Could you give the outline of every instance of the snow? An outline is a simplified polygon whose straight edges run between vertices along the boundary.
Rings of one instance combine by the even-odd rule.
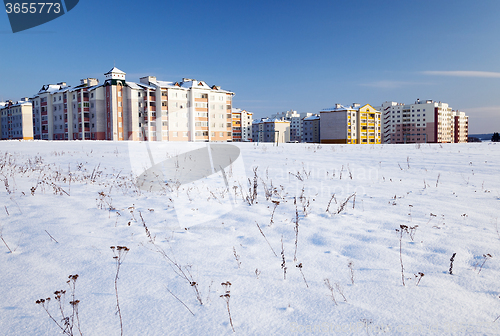
[[[57,335],[62,333],[36,300],[53,296],[54,291],[66,289],[65,314],[71,315],[68,275],[78,274],[75,298],[79,300],[79,318],[83,335],[116,335],[121,332],[115,292],[116,261],[111,246],[125,246],[130,249],[121,263],[117,285],[124,335],[233,335],[222,283],[231,282],[229,304],[235,335],[321,335],[326,334],[369,335],[499,335],[500,290],[498,286],[500,250],[500,178],[500,147],[495,143],[395,145],[337,145],[232,143],[240,149],[239,158],[224,168],[215,169],[222,158],[213,155],[206,164],[216,172],[206,178],[176,186],[173,181],[182,170],[201,169],[191,151],[205,148],[206,144],[166,143],[2,141],[0,145],[0,255],[1,335]],[[171,184],[154,189],[138,183],[136,177],[156,164]],[[253,204],[245,199],[257,173],[257,198]],[[61,318],[53,297],[48,308],[58,322]],[[194,287],[182,276],[176,264],[193,281]],[[282,240],[286,267],[286,280],[282,267]],[[452,274],[449,274],[450,259],[455,252]],[[324,279],[333,287],[334,302]],[[404,267],[405,287],[402,283],[401,259]],[[266,198],[265,187],[273,192]],[[417,286],[419,271],[424,274]],[[194,289],[200,292],[201,305]],[[352,263],[353,281],[348,263]]]

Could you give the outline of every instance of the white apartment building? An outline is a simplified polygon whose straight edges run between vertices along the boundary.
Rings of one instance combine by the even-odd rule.
[[[237,108],[232,108],[232,140],[235,142],[247,142],[252,141],[252,133],[253,113]]]
[[[313,113],[297,113],[297,111],[291,110],[283,112],[271,115],[271,119],[286,120],[290,122],[290,142],[304,142],[303,119],[309,117],[313,115]]]
[[[447,103],[435,102],[431,100],[421,101],[417,99],[414,104],[405,104],[394,102],[385,102],[379,108],[382,112],[382,130],[384,143],[450,143],[454,142],[454,136],[452,110]],[[462,117],[462,126],[466,120]]]
[[[456,111],[452,111],[452,118],[453,140],[454,143],[463,143],[468,142],[468,116],[465,115],[465,112]]]
[[[0,139],[4,140],[11,139],[20,139],[29,140],[33,139],[32,109],[32,106],[28,98],[24,98],[15,103],[11,101],[0,103]]]
[[[156,140],[173,141],[232,141],[232,98],[235,93],[221,89],[220,86],[209,86],[203,81],[185,78],[180,82],[173,82],[157,81],[155,77],[149,76],[140,79],[139,85],[147,85],[147,98],[144,103],[150,108],[149,114],[144,115],[150,119],[144,119],[144,126],[150,133],[153,129],[158,130]],[[161,129],[161,139],[159,134]]]
[[[82,79],[79,86],[72,88],[62,82],[55,85],[46,85],[32,98],[35,139],[60,140],[83,139],[104,140],[187,141],[232,141],[232,98],[235,94],[215,86],[209,87],[205,82],[185,78],[180,82],[171,82],[159,81],[153,76],[142,77],[139,84],[126,81],[126,73],[115,67],[105,74],[105,81],[102,85],[94,78]]]
[[[290,142],[290,122],[286,120],[282,120],[266,118],[264,118],[259,121],[252,123],[252,138],[254,142]]]

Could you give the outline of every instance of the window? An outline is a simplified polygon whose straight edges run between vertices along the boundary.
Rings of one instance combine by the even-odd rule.
[[[188,132],[183,132],[183,137],[188,137]]]
[[[178,137],[178,132],[173,132],[173,137]]]
[[[122,107],[122,102],[118,102],[118,107]]]
[[[118,93],[118,97],[122,97],[122,93],[120,90]]]

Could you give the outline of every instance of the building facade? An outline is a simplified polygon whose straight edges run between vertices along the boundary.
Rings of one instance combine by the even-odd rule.
[[[33,140],[32,105],[28,98],[24,98],[15,103],[11,101],[0,103],[0,139],[5,140],[11,139],[26,140]]]
[[[241,109],[233,108],[232,111],[232,141],[237,142],[248,142],[252,141],[252,133],[253,113]]]
[[[35,139],[58,140],[110,140],[121,141],[125,140],[146,141],[232,141],[232,98],[235,94],[215,86],[209,87],[205,82],[185,78],[179,82],[158,81],[153,75],[141,78],[139,83],[126,81],[126,73],[115,67],[105,74],[105,82],[100,85],[98,80],[93,78],[82,79],[79,86],[72,88],[63,83],[45,85],[32,99]]]
[[[405,104],[394,102],[384,102],[380,108],[382,112],[382,130],[384,143],[450,143],[458,141],[466,143],[467,135],[462,134],[467,130],[468,135],[467,118],[463,112],[454,112],[447,103],[435,102],[431,100],[421,101],[417,99],[414,104]],[[457,120],[457,130],[460,134],[455,137],[455,120]]]
[[[362,106],[355,104],[346,107],[340,104],[336,104],[335,107],[325,109],[320,112],[321,143],[340,144],[381,144],[381,112],[368,104]]]
[[[303,129],[304,133],[303,138],[303,142],[310,143],[320,143],[320,116],[318,115],[312,115],[314,116],[310,116],[303,119]]]
[[[297,111],[291,110],[271,115],[271,119],[285,120],[290,122],[290,142],[304,142],[303,119],[313,115],[313,113],[297,113]]]
[[[454,143],[463,143],[468,142],[468,118],[464,112],[456,111],[452,111],[452,118],[453,140]]]
[[[252,138],[254,142],[281,142],[283,143],[290,142],[290,122],[285,120],[272,119],[268,118],[264,118],[259,121],[252,123]]]

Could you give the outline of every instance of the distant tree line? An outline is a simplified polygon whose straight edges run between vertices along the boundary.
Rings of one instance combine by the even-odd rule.
[[[498,132],[495,132],[492,136],[491,141],[494,142],[500,142],[500,136]]]

